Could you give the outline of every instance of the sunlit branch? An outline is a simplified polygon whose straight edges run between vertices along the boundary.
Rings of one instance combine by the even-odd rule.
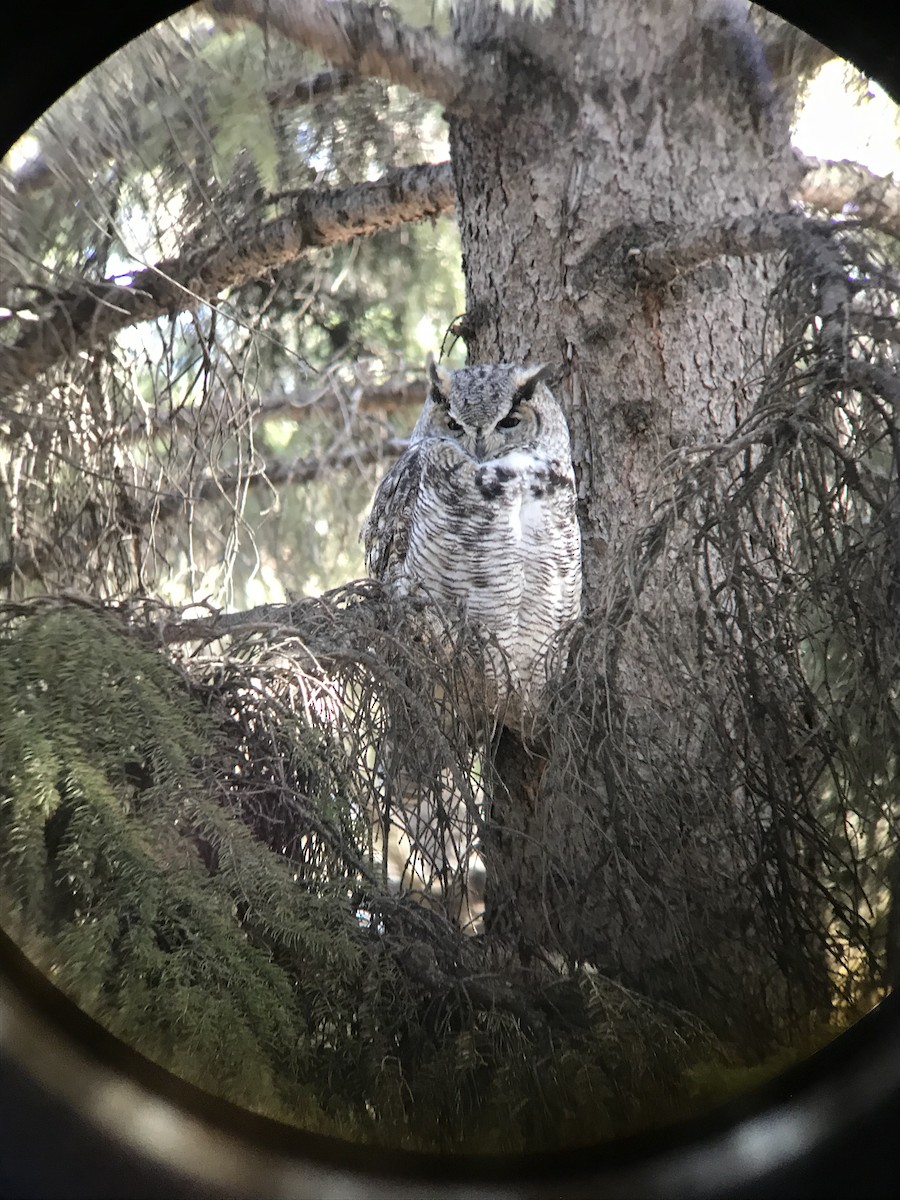
[[[805,157],[803,161],[806,171],[797,194],[798,199],[813,208],[847,216],[878,229],[894,237],[900,238],[900,189],[890,174],[880,177],[861,164],[848,161],[832,161]]]
[[[501,63],[497,52],[465,50],[430,30],[402,24],[388,7],[374,7],[346,0],[210,0],[213,11],[226,16],[242,16],[269,27],[321,55],[334,66],[403,85],[461,115],[482,110],[496,100],[503,87]]]
[[[251,227],[211,247],[198,249],[176,259],[165,260],[135,273],[128,285],[111,278],[99,284],[84,283],[75,291],[58,296],[47,314],[27,328],[14,344],[0,348],[0,395],[23,386],[58,361],[102,344],[110,335],[137,322],[205,304],[225,290],[266,275],[295,260],[312,248],[331,246],[445,213],[455,205],[455,190],[449,162],[391,170],[378,180],[337,189],[313,188],[297,193],[287,214]]]

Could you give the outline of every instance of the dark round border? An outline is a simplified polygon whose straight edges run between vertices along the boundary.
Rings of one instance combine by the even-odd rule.
[[[766,1085],[702,1117],[657,1131],[579,1150],[516,1156],[438,1156],[365,1147],[306,1132],[248,1112],[180,1080],[109,1033],[56,989],[5,934],[0,934],[0,1132],[0,1196],[20,1195],[23,1181],[41,1194],[80,1196],[77,1176],[106,1195],[281,1197],[313,1200],[320,1196],[474,1198],[505,1200],[601,1196],[696,1200],[782,1195],[892,1195],[897,1180],[896,1136],[900,1129],[900,995],[894,994],[827,1047]],[[70,1163],[40,1156],[40,1145],[58,1145],[60,1134],[80,1152]],[[28,1147],[29,1112],[41,1117],[36,1139]],[[19,1124],[21,1143],[12,1145],[9,1132]],[[849,1173],[842,1147],[852,1155]]]
[[[292,1129],[220,1101],[174,1077],[109,1034],[55,989],[4,934],[0,934],[0,1198],[59,1196],[320,1197],[553,1197],[585,1196],[747,1200],[772,1196],[893,1196],[900,1173],[900,1000],[896,993],[835,1042],[769,1085],[698,1121],[576,1152],[503,1158],[441,1157],[371,1150]],[[136,4],[99,0],[55,8],[18,0],[0,16],[0,153],[4,152],[54,100],[105,57],[182,5],[156,0]],[[895,21],[877,6],[833,7],[814,0],[787,0],[765,6],[816,37],[876,80],[900,104],[900,48]]]

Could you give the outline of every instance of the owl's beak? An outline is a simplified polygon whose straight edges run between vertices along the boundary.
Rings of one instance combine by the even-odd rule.
[[[485,457],[486,449],[484,436],[480,430],[476,435],[475,446],[475,453],[477,458],[481,460]]]

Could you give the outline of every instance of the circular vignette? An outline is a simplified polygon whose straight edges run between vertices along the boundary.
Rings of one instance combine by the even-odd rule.
[[[727,1193],[733,1198],[773,1195],[837,1195],[854,1186],[867,1195],[889,1194],[900,1164],[890,1135],[900,1118],[900,999],[895,993],[841,1038],[769,1086],[680,1129],[626,1139],[613,1146],[516,1161],[437,1160],[429,1157],[366,1150],[283,1127],[212,1098],[173,1077],[109,1035],[48,983],[5,936],[0,934],[0,1116],[0,1195],[93,1194],[284,1196],[566,1196],[570,1195],[704,1197]],[[183,5],[154,1],[136,6],[95,0],[49,14],[42,7],[17,4],[5,16],[0,65],[0,152],[5,152],[63,92],[111,53]],[[900,63],[877,10],[848,11],[801,0],[764,5],[818,39],[876,80],[900,103]],[[30,1154],[42,1157],[41,1171],[16,1172]]]

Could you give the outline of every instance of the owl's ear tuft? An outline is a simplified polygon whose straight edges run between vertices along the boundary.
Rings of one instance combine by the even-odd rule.
[[[538,383],[552,378],[555,374],[555,369],[551,364],[544,363],[528,366],[523,366],[516,369],[513,379],[517,392],[516,403],[530,399]]]
[[[450,373],[435,362],[433,355],[429,353],[426,360],[426,369],[437,399],[446,405],[451,383]]]

